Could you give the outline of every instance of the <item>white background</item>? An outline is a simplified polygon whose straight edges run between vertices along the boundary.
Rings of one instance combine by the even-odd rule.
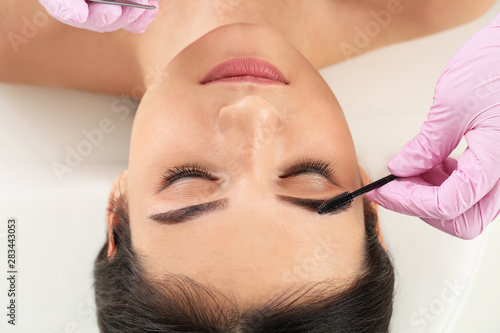
[[[115,176],[126,167],[134,105],[115,97],[84,93],[61,89],[0,85],[0,226],[1,271],[0,276],[0,332],[66,332],[97,333],[94,309],[92,283],[92,263],[105,238],[105,213],[108,190]],[[497,221],[488,227],[485,233],[473,241],[462,241],[437,231],[416,218],[400,215],[380,208],[380,217],[387,244],[396,265],[398,279],[392,331],[398,333],[430,332],[441,333],[500,333],[500,227]],[[487,14],[470,24],[432,36],[383,48],[321,71],[343,108],[351,128],[360,162],[374,180],[387,174],[386,163],[419,129],[431,104],[434,86],[447,61],[458,47],[473,33],[490,21],[500,10],[498,3]],[[6,222],[8,217],[16,217],[18,221],[18,272],[17,327],[6,325],[7,286],[6,275]],[[60,182],[51,166],[55,162],[64,163],[68,146],[73,149],[86,138],[82,131],[96,129],[103,118],[109,118],[113,127],[72,172],[64,174]],[[466,145],[462,144],[452,155],[458,158]],[[130,111],[130,115],[122,119],[120,110]],[[427,311],[427,318],[419,311]]]

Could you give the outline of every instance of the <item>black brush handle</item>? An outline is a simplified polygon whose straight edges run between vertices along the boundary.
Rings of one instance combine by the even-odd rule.
[[[387,176],[367,185],[351,193],[353,197],[353,198],[363,194],[380,187],[395,179],[400,178],[400,177],[391,174]]]
[[[351,193],[349,192],[345,192],[330,199],[326,201],[318,207],[318,213],[322,215],[330,212],[350,204],[353,200],[356,197],[386,184],[391,181],[400,177],[391,174],[387,176],[365,186]]]

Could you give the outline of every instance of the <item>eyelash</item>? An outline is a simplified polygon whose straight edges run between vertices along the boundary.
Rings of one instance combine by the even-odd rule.
[[[173,169],[169,169],[163,177],[165,184],[166,185],[170,184],[177,180],[181,178],[191,177],[193,176],[205,179],[212,180],[219,180],[219,178],[214,176],[207,171],[207,169],[197,164],[186,164],[180,166]]]
[[[186,164],[167,170],[167,173],[163,177],[164,182],[163,186],[165,187],[171,184],[178,179],[189,177],[197,177],[215,181],[220,179],[208,172],[207,169],[197,164]],[[279,178],[285,178],[304,173],[317,173],[327,178],[333,173],[330,163],[318,160],[305,159],[300,162],[287,169]]]
[[[299,163],[289,168],[285,171],[283,175],[279,176],[279,178],[286,178],[291,176],[300,174],[305,173],[311,173],[309,172],[317,173],[327,178],[333,173],[333,169],[331,168],[330,163],[318,160],[304,159]]]

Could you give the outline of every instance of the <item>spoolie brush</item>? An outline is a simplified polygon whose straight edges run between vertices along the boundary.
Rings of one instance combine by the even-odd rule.
[[[351,193],[347,191],[328,200],[323,203],[318,207],[317,211],[321,215],[328,213],[343,207],[352,203],[353,199],[358,196],[368,192],[372,190],[382,186],[395,179],[400,177],[391,174],[387,176],[369,184]]]

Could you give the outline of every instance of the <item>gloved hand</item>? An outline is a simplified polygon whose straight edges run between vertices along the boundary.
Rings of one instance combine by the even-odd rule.
[[[108,32],[122,29],[136,33],[143,33],[157,15],[159,6],[159,1],[149,0],[134,0],[135,2],[146,5],[151,5],[157,7],[156,9],[144,9],[129,7],[123,7],[119,5],[113,5],[91,2],[87,2],[84,0],[39,0],[42,5],[46,8],[49,14],[58,20],[64,23],[78,28],[82,28],[99,32]]]
[[[472,239],[481,233],[484,229],[500,213],[500,15],[497,15],[487,26],[475,34],[460,47],[448,63],[436,86],[432,106],[419,134],[406,144],[400,152],[389,161],[388,168],[391,173],[405,178],[395,180],[367,194],[368,198],[386,208],[401,213],[420,217],[424,221],[440,230],[463,239]],[[448,156],[459,143],[463,135],[469,145],[458,162]]]

